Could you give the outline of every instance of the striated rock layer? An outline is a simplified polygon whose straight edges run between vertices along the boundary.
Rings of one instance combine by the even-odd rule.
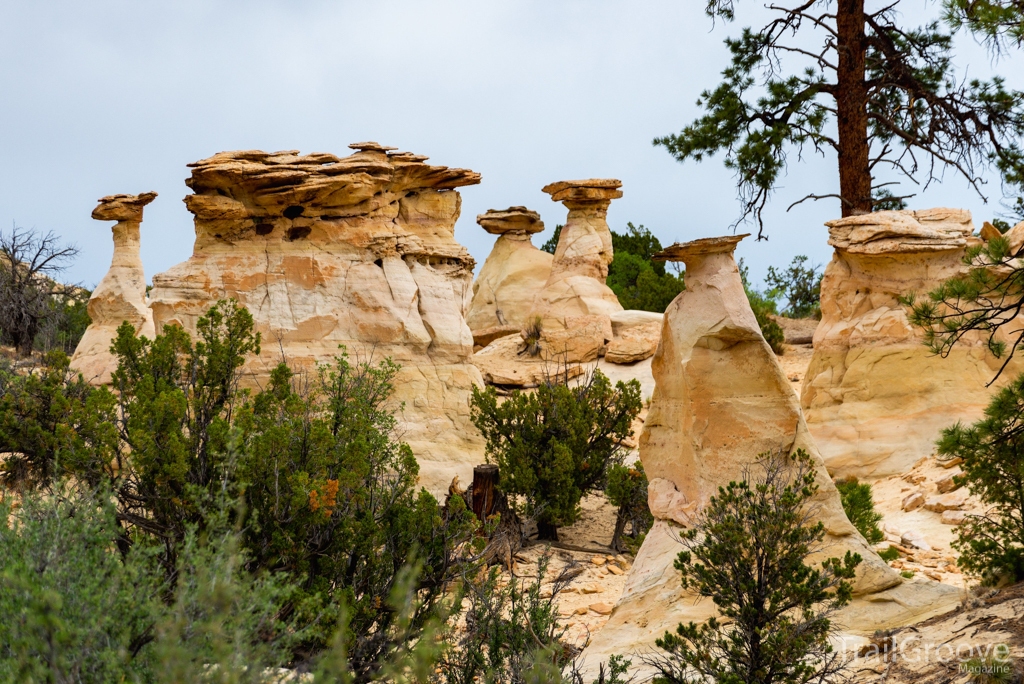
[[[585,652],[587,670],[593,670],[613,653],[627,654],[652,648],[655,640],[681,622],[700,622],[715,614],[714,602],[684,591],[673,563],[682,547],[674,530],[687,525],[722,485],[737,479],[765,452],[805,450],[817,465],[819,490],[812,503],[827,532],[827,548],[810,562],[852,551],[864,557],[855,581],[856,599],[835,620],[847,631],[868,633],[948,610],[958,602],[957,589],[933,583],[909,585],[877,556],[845,516],[837,490],[829,478],[786,377],[761,333],[747,300],[732,252],[742,236],[700,240],[668,248],[661,257],[686,262],[686,288],[666,310],[660,343],[652,364],[656,388],[640,441],[640,457],[650,481],[650,505],[656,521],[640,549],[621,598],[608,621]]]
[[[814,353],[803,383],[801,403],[810,428],[833,475],[879,478],[906,472],[919,458],[931,455],[942,429],[960,420],[969,421],[979,418],[993,391],[985,386],[993,378],[998,364],[979,337],[967,336],[944,358],[933,355],[923,343],[922,331],[913,327],[897,297],[911,293],[924,294],[966,268],[962,261],[966,247],[975,241],[970,212],[952,209],[934,209],[921,211],[884,211],[827,222],[835,253],[824,274],[821,289],[822,320],[814,335]],[[1009,368],[1005,378],[1013,378],[1018,372]]]
[[[535,296],[546,283],[551,271],[553,256],[531,244],[531,237],[545,228],[538,214],[523,207],[511,207],[503,211],[491,210],[477,217],[477,223],[486,231],[499,237],[473,285],[473,297],[466,319],[477,344],[484,346],[498,337],[517,332],[527,324]]]
[[[114,251],[110,268],[93,292],[86,307],[91,320],[71,359],[71,367],[81,372],[87,382],[100,385],[109,383],[118,363],[109,350],[118,328],[125,320],[132,324],[137,332],[150,338],[154,337],[154,325],[152,313],[146,301],[146,283],[140,253],[140,230],[144,207],[158,196],[154,191],[136,195],[121,194],[103,197],[92,213],[93,219],[118,222],[112,227]]]
[[[611,201],[622,196],[620,181],[612,179],[592,179],[579,181],[561,181],[547,185],[542,190],[568,207],[569,213],[561,232],[548,279],[534,300],[530,316],[540,318],[542,326],[541,347],[546,357],[563,359],[569,362],[584,362],[594,360],[605,351],[605,344],[613,338],[610,315],[623,310],[615,294],[606,284],[608,269],[613,257],[611,233],[606,220],[607,211]]]
[[[474,343],[466,319],[474,261],[453,235],[462,200],[456,188],[479,183],[480,175],[469,170],[427,165],[425,157],[360,142],[351,156],[252,151],[224,152],[193,164],[186,204],[195,217],[195,253],[186,261],[155,277],[151,298],[156,327],[179,323],[192,332],[198,317],[219,299],[233,297],[250,310],[263,337],[263,354],[245,364],[246,382],[258,386],[281,359],[298,371],[311,371],[318,362],[330,362],[344,344],[351,359],[377,361],[389,356],[402,365],[393,400],[403,403],[400,438],[410,444],[420,464],[421,482],[433,492],[443,491],[456,473],[468,482],[473,465],[483,460],[483,442],[470,422],[469,391],[482,380],[479,371],[469,361]]]

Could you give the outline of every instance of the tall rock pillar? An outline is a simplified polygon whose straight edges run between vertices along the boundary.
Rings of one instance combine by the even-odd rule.
[[[931,582],[908,584],[879,558],[845,516],[838,492],[826,471],[785,374],[760,331],[745,294],[732,251],[743,236],[729,236],[674,245],[659,255],[662,260],[684,261],[686,289],[667,307],[660,343],[652,364],[656,386],[640,444],[640,458],[650,479],[649,502],[655,521],[635,560],[622,595],[609,620],[585,652],[587,669],[592,671],[612,654],[652,648],[655,640],[681,623],[702,622],[715,614],[714,603],[683,590],[679,572],[672,566],[682,548],[676,529],[691,526],[719,487],[744,478],[744,472],[766,452],[789,454],[802,448],[816,466],[818,491],[811,503],[815,517],[827,531],[822,550],[807,560],[812,564],[853,551],[863,558],[854,583],[855,600],[835,617],[835,623],[848,633],[863,634],[915,621],[953,608],[959,599],[956,588]]]
[[[492,210],[477,216],[477,222],[485,231],[498,237],[473,286],[473,297],[466,320],[473,333],[475,343],[484,346],[498,337],[518,332],[527,323],[534,298],[547,281],[551,271],[553,256],[531,244],[532,235],[544,230],[544,224],[536,212],[517,206],[502,211]]]
[[[157,197],[157,192],[148,192],[137,195],[121,194],[103,197],[92,213],[93,219],[118,222],[112,227],[114,251],[110,269],[92,293],[87,306],[91,322],[78,345],[71,360],[72,367],[80,372],[87,381],[93,384],[107,384],[117,364],[109,349],[119,326],[126,321],[132,324],[137,332],[150,338],[154,336],[153,316],[146,299],[146,283],[140,253],[140,229],[144,207]]]
[[[621,182],[614,179],[591,179],[576,181],[561,181],[547,185],[542,190],[565,205],[569,212],[561,233],[548,280],[534,300],[532,316],[540,318],[542,329],[541,346],[546,356],[571,362],[591,361],[604,352],[605,344],[612,339],[611,314],[624,310],[614,293],[605,283],[613,256],[611,233],[606,220],[607,211],[612,200],[622,197]]]

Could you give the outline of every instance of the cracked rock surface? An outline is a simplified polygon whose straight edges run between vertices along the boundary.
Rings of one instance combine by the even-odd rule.
[[[400,438],[410,444],[420,464],[421,483],[436,494],[445,490],[455,474],[469,482],[473,465],[483,461],[483,442],[470,422],[470,387],[483,381],[478,370],[469,362],[474,342],[465,318],[470,299],[474,260],[453,235],[462,202],[457,188],[480,183],[480,175],[470,170],[427,164],[425,157],[370,143],[356,143],[350,156],[252,151],[223,152],[194,163],[187,185],[195,192],[184,199],[195,218],[195,247],[191,258],[154,277],[151,304],[156,328],[177,323],[194,333],[197,318],[220,299],[234,298],[249,309],[263,338],[261,355],[246,362],[243,381],[252,387],[264,384],[272,368],[283,359],[297,372],[312,372],[318,363],[328,363],[345,347],[351,361],[393,359],[403,367],[395,381],[394,406],[400,405]]]

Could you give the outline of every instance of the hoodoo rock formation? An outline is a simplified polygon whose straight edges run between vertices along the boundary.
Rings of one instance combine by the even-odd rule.
[[[87,304],[87,308],[91,321],[71,359],[71,367],[82,373],[87,382],[99,385],[109,383],[118,362],[109,350],[118,328],[125,321],[132,324],[137,332],[150,338],[154,337],[154,325],[152,313],[146,300],[146,283],[140,253],[140,230],[144,207],[156,198],[157,192],[149,192],[138,195],[119,194],[101,198],[91,217],[97,220],[118,222],[112,227],[114,250],[110,269],[94,290]]]
[[[473,465],[483,461],[483,441],[470,422],[470,387],[482,381],[479,371],[469,362],[474,342],[464,317],[469,303],[474,260],[453,237],[462,201],[456,188],[479,183],[481,175],[469,170],[425,164],[426,157],[393,150],[374,143],[357,143],[351,156],[252,151],[224,152],[190,165],[193,173],[186,182],[195,193],[184,200],[195,217],[195,251],[188,260],[155,277],[151,298],[156,328],[178,323],[193,332],[198,317],[220,299],[233,298],[249,309],[263,338],[263,354],[245,364],[246,383],[261,383],[276,364],[284,359],[296,371],[311,371],[317,363],[329,362],[345,347],[352,361],[378,361],[389,356],[403,367],[395,383],[402,439],[410,444],[419,462],[422,484],[435,493],[443,490],[457,473],[468,482]]]
[[[536,212],[517,206],[502,211],[491,210],[477,217],[477,222],[485,231],[498,237],[473,286],[473,297],[466,319],[477,344],[484,346],[498,337],[518,332],[526,325],[536,295],[546,283],[551,272],[553,256],[531,244],[532,235],[544,230],[544,224]]]
[[[546,185],[543,190],[568,208],[569,213],[561,232],[548,279],[535,298],[530,316],[541,318],[541,349],[545,357],[570,362],[583,362],[595,360],[613,336],[610,315],[623,310],[615,294],[606,284],[608,269],[613,257],[611,233],[606,220],[607,210],[612,200],[622,196],[621,182],[613,179],[591,179],[578,181],[562,181]]]
[[[640,456],[650,480],[650,505],[656,519],[639,552],[622,595],[609,620],[585,652],[587,669],[593,669],[611,655],[653,649],[654,640],[681,622],[702,622],[715,613],[713,602],[684,591],[673,563],[682,548],[673,529],[690,524],[720,486],[743,477],[744,469],[755,463],[760,454],[805,450],[816,464],[818,491],[812,504],[827,533],[825,550],[809,562],[851,551],[864,557],[855,581],[856,599],[835,618],[842,629],[855,635],[906,623],[948,610],[959,602],[957,589],[934,583],[907,583],[878,557],[845,516],[837,490],[827,474],[786,376],[762,335],[744,292],[733,251],[742,236],[705,239],[670,247],[659,256],[686,262],[686,289],[668,306],[653,366],[656,388],[640,441]]]
[[[907,311],[897,298],[912,293],[924,294],[966,268],[962,261],[966,247],[975,241],[970,212],[952,209],[934,209],[921,211],[884,211],[827,222],[835,255],[825,271],[821,289],[822,320],[814,335],[814,353],[804,380],[801,403],[809,426],[833,475],[878,478],[906,472],[919,458],[931,455],[942,429],[958,421],[977,420],[989,400],[993,389],[985,387],[999,366],[979,337],[965,336],[944,359],[932,354],[923,343],[923,333],[908,322]],[[1009,368],[1004,377],[1013,378],[1019,371]]]

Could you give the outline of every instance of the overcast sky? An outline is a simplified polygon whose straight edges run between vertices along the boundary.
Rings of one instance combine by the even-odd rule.
[[[624,197],[612,204],[608,222],[618,231],[629,221],[649,227],[665,244],[726,233],[738,212],[733,179],[719,159],[680,165],[651,138],[677,131],[699,114],[695,101],[701,90],[716,85],[727,55],[721,40],[765,15],[760,1],[740,0],[736,24],[713,26],[703,13],[704,0],[481,2],[367,2],[284,0],[90,0],[0,1],[0,228],[19,226],[57,232],[82,250],[68,278],[91,287],[106,273],[112,250],[108,223],[89,219],[98,197],[155,190],[161,195],[145,211],[141,249],[148,278],[189,257],[194,237],[191,216],[184,208],[186,164],[223,150],[246,149],[319,151],[348,154],[347,143],[369,139],[431,157],[431,163],[468,168],[482,173],[482,185],[462,189],[463,209],[455,235],[482,264],[494,240],[475,224],[475,216],[489,208],[525,205],[540,212],[549,229],[564,221],[566,210],[540,191],[547,182],[607,176],[622,179]],[[783,265],[798,253],[824,264],[831,257],[823,221],[839,216],[837,200],[807,203],[786,214],[785,207],[808,192],[836,192],[835,160],[810,157],[792,166],[767,215],[769,242],[745,241],[738,249],[759,281],[769,264]],[[977,224],[1000,211],[998,181],[993,175],[988,206],[950,174],[945,183],[910,201],[912,207],[953,206],[971,209]],[[956,63],[973,77],[1001,71],[1017,88],[1024,88],[1024,59],[1018,54],[994,64],[971,39],[959,40]],[[903,0],[905,23],[916,25],[935,13],[935,6],[921,0]]]

